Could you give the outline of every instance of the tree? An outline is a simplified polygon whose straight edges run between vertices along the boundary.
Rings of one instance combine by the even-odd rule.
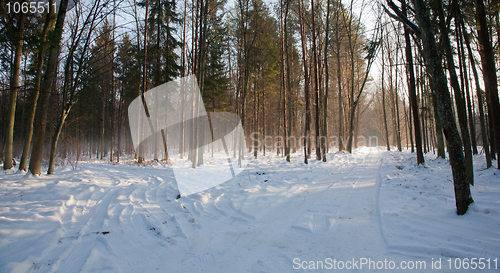
[[[382,101],[383,115],[385,136],[387,151],[390,151],[389,135],[388,128],[387,120],[386,107],[386,102],[385,77],[385,61],[384,50],[384,46],[382,46],[381,49],[382,62],[381,83]]]
[[[14,126],[17,98],[19,87],[19,81],[21,66],[21,61],[23,52],[24,40],[24,27],[26,19],[26,13],[21,12],[16,15],[19,17],[17,23],[17,28],[13,32],[16,34],[13,34],[13,44],[15,53],[14,59],[14,63],[12,69],[12,74],[10,84],[10,92],[8,116],[8,122],[6,130],[5,154],[3,168],[6,169],[11,169],[13,166],[13,142]],[[21,3],[25,3],[25,0],[21,1]]]
[[[413,0],[415,14],[420,28],[423,48],[423,54],[429,75],[431,75],[430,80],[432,90],[436,95],[439,114],[442,120],[444,133],[446,138],[454,182],[455,197],[458,216],[466,213],[469,206],[473,201],[470,191],[468,175],[463,153],[463,148],[462,143],[454,118],[452,110],[451,100],[447,84],[447,80],[441,64],[441,59],[439,56],[437,47],[434,36],[428,9],[422,0]]]
[[[327,144],[326,142],[327,138],[327,127],[328,105],[329,83],[329,75],[330,73],[328,67],[328,50],[330,42],[329,38],[330,26],[331,7],[330,0],[327,0],[327,10],[325,26],[325,36],[324,56],[325,78],[325,94],[323,100],[323,124],[321,138],[321,148],[323,152],[323,162],[326,162]]]
[[[282,66],[283,72],[282,76],[283,94],[283,122],[284,124],[283,131],[284,129],[285,149],[284,148],[285,153],[287,162],[290,162],[291,158],[291,147],[290,143],[291,131],[291,120],[292,116],[291,109],[291,101],[292,103],[291,94],[291,69],[290,58],[291,56],[290,51],[289,26],[288,22],[289,20],[290,0],[285,0],[284,17],[284,23],[282,26],[282,44],[283,50],[285,54],[282,57]],[[285,81],[285,73],[286,75],[286,84]],[[279,3],[283,4],[282,2]]]
[[[40,171],[42,160],[43,147],[46,128],[47,116],[47,108],[51,90],[55,88],[56,74],[60,45],[67,8],[68,4],[68,0],[62,0],[60,4],[57,18],[55,26],[50,36],[52,39],[49,40],[50,45],[46,71],[42,81],[42,85],[36,111],[35,120],[33,146],[29,166],[30,173],[40,175]]]
[[[99,0],[94,2],[81,29],[78,29],[78,25],[75,25],[72,31],[71,45],[70,45],[68,57],[66,61],[64,83],[62,89],[61,111],[52,137],[50,152],[49,165],[47,174],[53,174],[54,170],[55,160],[58,142],[65,122],[73,107],[76,102],[80,90],[81,78],[85,66],[86,56],[91,40],[91,36],[96,25],[100,23],[98,20],[98,15],[103,13],[103,7]],[[103,31],[99,37],[103,37],[105,34],[107,39],[102,43],[96,43],[105,54],[97,54],[101,61],[108,62],[101,68],[107,70],[103,73],[108,79],[108,81],[113,80],[111,75],[113,71],[109,66],[111,63],[109,60],[114,53],[114,41],[111,41],[110,31],[108,22],[106,21],[103,27]],[[78,48],[79,54],[76,64],[74,58]],[[83,45],[79,44],[83,41]],[[108,91],[110,84],[108,83]]]
[[[319,109],[320,111],[319,104],[319,91],[318,68],[318,54],[316,46],[316,36],[315,13],[314,0],[311,0],[311,4],[312,36],[312,43],[313,65],[314,88],[315,106],[316,113],[315,117],[316,141],[315,139],[316,149],[316,160],[321,160],[320,134],[320,117],[319,119],[320,114]]]
[[[484,92],[481,88],[479,82],[479,77],[477,71],[473,52],[472,51],[469,40],[469,36],[465,28],[463,21],[462,20],[461,24],[467,49],[472,70],[475,81],[476,90],[477,94],[478,105],[480,116],[480,121],[481,133],[483,144],[483,149],[485,153],[487,168],[493,167],[492,166],[491,158],[487,135],[485,118],[484,109],[484,99],[483,94]]]
[[[229,109],[230,105],[228,104],[229,94],[229,80],[226,73],[227,71],[227,65],[224,59],[228,42],[224,34],[227,33],[227,27],[223,25],[223,13],[219,11],[223,5],[220,1],[215,1],[211,3],[210,12],[207,19],[208,29],[207,38],[206,63],[204,79],[204,89],[203,100],[205,103],[205,107],[209,112],[220,111],[225,111]]]
[[[413,61],[412,47],[410,37],[410,30],[405,26],[404,30],[405,40],[406,67],[408,76],[408,88],[409,96],[413,118],[414,129],[415,135],[415,140],[417,156],[417,164],[424,164],[424,158],[422,150],[422,144],[420,122],[418,114],[418,107],[416,95],[415,78],[414,72]],[[407,11],[406,4],[406,0],[402,2],[402,11],[405,16]]]
[[[49,10],[45,17],[45,21],[39,42],[37,56],[36,65],[36,73],[34,87],[31,93],[31,103],[28,118],[26,122],[26,127],[27,129],[24,138],[24,144],[21,159],[19,166],[19,170],[27,171],[28,165],[29,156],[33,132],[33,125],[35,117],[37,102],[39,96],[42,77],[43,68],[47,46],[47,37],[49,29],[53,27],[53,23],[56,17],[56,13],[53,7],[53,0],[49,0]]]
[[[304,140],[304,163],[308,164],[308,159],[310,155],[310,126],[311,120],[310,105],[309,82],[310,81],[308,65],[307,60],[308,52],[307,54],[306,37],[305,31],[304,12],[304,5],[303,0],[300,0],[299,5],[299,11],[300,33],[302,49],[302,60],[304,68],[304,86],[305,108],[305,117]]]
[[[439,25],[441,33],[442,43],[441,43],[445,50],[447,66],[450,76],[452,88],[454,92],[454,96],[456,104],[456,110],[458,115],[461,132],[461,136],[464,144],[465,158],[470,185],[474,185],[473,163],[470,137],[467,123],[467,119],[465,101],[462,95],[462,91],[459,84],[457,75],[455,70],[454,57],[445,20],[444,12],[442,6],[441,0],[436,0],[436,8],[439,20]]]
[[[500,105],[498,93],[498,89],[495,60],[486,19],[486,13],[483,0],[475,0],[476,6],[476,19],[478,39],[482,66],[483,70],[483,77],[485,88],[487,105],[492,114],[491,120],[493,121],[493,127],[494,137],[491,141],[495,143],[495,148],[496,148],[498,168],[500,169]],[[496,152],[493,150],[492,154]]]
[[[358,38],[351,40],[352,38],[349,39],[351,59],[351,78],[352,76],[351,85],[351,106],[349,120],[349,132],[348,144],[347,149],[349,153],[352,153],[353,144],[354,128],[354,122],[356,111],[358,105],[365,86],[368,79],[370,70],[375,58],[378,49],[381,42],[379,35],[380,35],[380,14],[373,34],[372,40],[363,48],[366,50],[367,54],[365,58],[367,61],[365,73],[358,90],[356,96],[354,92],[355,87],[354,80],[354,67],[355,63],[354,58],[354,50],[358,42],[357,40]],[[355,25],[355,33],[357,38],[359,30],[359,25]],[[352,26],[353,21],[351,17],[350,23]],[[350,33],[349,38],[352,34],[352,28]],[[352,8],[352,2],[351,4],[351,10]]]
[[[335,16],[335,27],[336,53],[337,69],[337,73],[338,105],[338,118],[339,122],[338,137],[338,147],[339,151],[345,150],[343,141],[344,133],[343,135],[344,127],[343,102],[342,85],[342,79],[341,56],[341,46],[343,38],[343,33],[342,29],[344,25],[343,19],[341,22],[341,18],[344,18],[343,6],[341,2],[337,1]]]

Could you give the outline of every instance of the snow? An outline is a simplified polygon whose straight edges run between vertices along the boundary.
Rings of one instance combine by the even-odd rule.
[[[70,165],[57,167],[54,175],[33,176],[23,172],[10,170],[0,173],[0,272],[302,272],[317,268],[326,270],[335,258],[336,266],[343,266],[345,272],[388,272],[388,268],[351,267],[364,262],[392,261],[396,267],[426,261],[426,269],[416,268],[410,272],[457,272],[448,266],[473,258],[490,258],[490,269],[481,271],[496,272],[494,259],[500,258],[500,170],[485,169],[483,156],[475,156],[475,184],[471,191],[475,202],[465,216],[456,216],[451,170],[446,160],[438,159],[431,153],[426,155],[426,166],[416,166],[416,155],[408,152],[386,152],[384,147],[371,148],[363,147],[350,154],[341,152],[329,153],[327,163],[310,160],[310,164],[303,164],[301,155],[294,155],[290,164],[275,155],[250,159],[246,169],[233,179],[205,191],[177,199],[178,191],[171,166],[156,163],[141,167],[128,160],[119,164],[95,160],[79,162],[77,168]],[[441,259],[441,270],[431,269]],[[175,159],[172,164],[185,164],[181,159]],[[476,271],[469,268],[460,272]]]

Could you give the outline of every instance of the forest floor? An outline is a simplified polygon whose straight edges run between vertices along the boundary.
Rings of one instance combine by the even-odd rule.
[[[457,272],[477,271],[500,272],[500,170],[485,169],[484,156],[475,156],[475,186],[471,189],[475,202],[465,216],[456,216],[451,168],[446,160],[438,159],[432,153],[426,154],[426,166],[416,166],[416,155],[409,152],[386,152],[384,147],[358,148],[352,155],[343,152],[329,153],[327,163],[311,160],[308,165],[302,163],[302,155],[293,155],[291,164],[274,155],[251,159],[245,170],[235,178],[203,192],[176,199],[178,192],[173,172],[169,166],[156,163],[148,166],[138,166],[130,160],[118,164],[92,160],[56,168],[55,175],[34,176],[15,170],[0,172],[0,272],[308,272],[313,269],[371,272],[399,272],[406,268],[414,268],[410,272]]]

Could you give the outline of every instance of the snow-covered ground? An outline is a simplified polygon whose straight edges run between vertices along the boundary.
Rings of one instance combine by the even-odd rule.
[[[302,155],[295,155],[290,164],[273,155],[250,160],[246,169],[235,178],[203,192],[176,199],[178,192],[171,167],[158,164],[138,166],[129,162],[114,164],[97,161],[79,162],[76,170],[70,165],[57,168],[54,175],[37,177],[13,170],[0,173],[0,272],[295,272],[301,272],[315,269],[372,272],[400,272],[405,267],[411,272],[462,272],[475,271],[500,272],[500,170],[485,169],[483,156],[475,157],[475,186],[471,189],[475,202],[465,216],[456,216],[451,170],[446,160],[435,160],[435,155],[428,153],[426,167],[416,167],[416,154],[385,151],[380,148],[358,148],[353,155],[339,152],[329,154],[327,163],[311,160],[309,165],[302,164]]]

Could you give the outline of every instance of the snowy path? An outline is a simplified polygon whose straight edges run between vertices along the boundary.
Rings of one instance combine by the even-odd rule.
[[[0,272],[300,272],[319,267],[329,268],[325,261],[342,261],[343,272],[387,272],[387,269],[369,270],[367,264],[359,270],[352,262],[370,261],[394,261],[396,268],[403,261],[427,260],[427,270],[410,270],[414,272],[428,272],[432,259],[454,257],[500,257],[499,189],[494,170],[476,174],[486,181],[479,192],[473,192],[477,205],[472,212],[461,218],[453,214],[453,205],[447,183],[446,163],[442,172],[440,162],[427,169],[414,168],[410,154],[389,153],[374,148],[360,150],[354,155],[331,153],[328,164],[313,161],[307,166],[298,155],[291,164],[273,161],[272,157],[252,160],[245,171],[234,179],[207,191],[178,199],[173,174],[169,168],[159,165],[145,167],[92,163],[82,163],[77,171],[68,167],[60,168],[55,176],[32,177],[19,172],[0,175]],[[453,236],[461,237],[463,246],[451,240],[450,231]],[[400,172],[394,164],[403,164],[406,172]],[[440,184],[425,177],[439,177]],[[438,212],[434,217],[429,204]],[[438,272],[455,272],[443,269]]]

